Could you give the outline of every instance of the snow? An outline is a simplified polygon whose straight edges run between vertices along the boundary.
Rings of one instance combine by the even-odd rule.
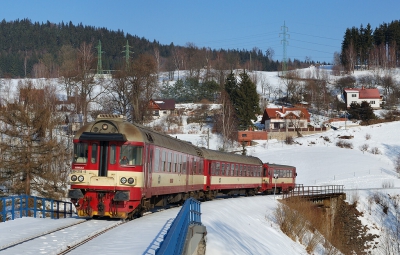
[[[372,188],[382,188],[385,183],[392,187],[400,188],[400,181],[394,171],[393,161],[400,152],[400,141],[397,134],[400,129],[400,122],[387,123],[363,127],[357,127],[326,132],[295,139],[297,143],[293,145],[289,145],[276,141],[259,141],[258,145],[248,148],[248,153],[261,158],[265,162],[295,165],[298,173],[297,182],[306,185],[344,185],[346,189],[357,189],[348,191],[348,200],[353,199],[355,195],[360,197],[359,209],[368,212],[368,197],[375,192]],[[271,196],[258,196],[254,197],[242,197],[206,202],[201,204],[202,222],[207,228],[207,254],[284,254],[307,254],[303,245],[293,241],[280,231],[274,220],[273,213],[279,200]],[[167,210],[147,215],[114,229],[72,252],[72,254],[93,253],[98,252],[104,254],[143,254],[146,250],[150,253],[149,246],[168,221],[176,216],[179,209],[174,208]],[[24,218],[0,224],[0,247],[31,236],[35,233],[47,231],[79,219],[64,219],[56,220],[44,219]],[[49,241],[53,245],[59,247],[61,242],[65,244],[77,238],[74,233],[83,230],[77,226],[75,230],[68,231],[62,236],[36,240],[34,246],[37,251],[49,251]],[[335,144],[339,135],[351,135],[355,137],[349,140],[353,145],[353,149],[338,148]],[[367,214],[361,219],[368,225],[377,224],[381,216]],[[358,147],[366,143],[371,147],[377,147],[382,154],[373,154],[369,152],[362,152]],[[20,250],[21,254],[26,254],[32,249],[32,245],[24,250]],[[387,189],[386,193],[397,194],[398,189]],[[16,254],[5,249],[2,254]],[[328,137],[330,142],[325,141],[323,137]],[[211,145],[216,147],[214,138]],[[366,140],[367,133],[371,139]],[[181,139],[188,137],[182,134]]]
[[[290,146],[278,140],[256,141],[258,144],[247,148],[247,154],[258,157],[264,162],[292,165],[298,169],[297,183],[307,186],[316,185],[344,185],[348,201],[358,200],[357,208],[364,213],[360,218],[369,228],[371,233],[385,235],[385,230],[394,224],[393,217],[384,214],[379,206],[370,202],[372,196],[384,196],[388,194],[394,196],[399,193],[400,180],[394,170],[394,162],[400,151],[400,141],[399,137],[400,121],[367,126],[359,126],[355,123],[336,122],[331,124],[339,129],[293,139],[296,143]],[[243,254],[307,254],[305,246],[283,234],[275,222],[274,211],[279,203],[280,196],[266,196],[244,197],[217,200],[201,203],[202,222],[207,228],[207,242],[206,255]],[[177,214],[180,208],[173,208],[167,210],[147,215],[116,228],[72,251],[71,254],[154,254],[151,244]],[[46,232],[80,220],[76,218],[54,220],[46,219],[22,218],[0,224],[0,248],[20,240],[26,239],[38,233]],[[84,230],[78,226],[55,236],[49,235],[46,239],[40,238],[28,247],[18,246],[18,251],[10,249],[1,251],[1,254],[54,254],[65,244],[76,242],[84,236],[75,234]],[[189,141],[196,145],[207,147],[207,126],[195,134],[187,134],[193,127],[185,127],[184,134],[174,134],[177,138]],[[219,136],[209,133],[209,149],[219,149]],[[352,149],[338,147],[339,136],[354,136],[346,141],[352,144]],[[325,252],[320,245],[313,253],[321,255]],[[385,254],[376,248],[371,254]],[[265,73],[272,80],[277,74]],[[368,145],[367,151],[360,150],[363,145]],[[389,204],[389,210],[394,208]],[[373,154],[374,150],[380,154]]]

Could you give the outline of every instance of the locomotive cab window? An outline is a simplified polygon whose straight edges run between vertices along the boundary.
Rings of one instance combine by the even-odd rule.
[[[73,162],[76,163],[87,163],[88,153],[88,143],[83,142],[79,142],[74,144],[74,157]]]
[[[132,145],[123,145],[121,146],[120,155],[120,164],[123,165],[133,166],[134,165],[142,165],[142,161],[143,147],[136,146]]]

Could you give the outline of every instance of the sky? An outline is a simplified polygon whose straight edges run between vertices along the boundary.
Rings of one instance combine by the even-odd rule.
[[[34,22],[48,22],[58,23],[71,21],[75,25],[80,24],[97,27],[103,27],[113,30],[121,30],[132,35],[143,37],[151,41],[155,40],[162,44],[168,45],[172,43],[183,46],[190,42],[199,47],[205,47],[213,49],[245,49],[250,50],[256,47],[264,52],[270,48],[275,52],[273,59],[282,61],[283,57],[283,41],[285,37],[287,42],[286,54],[288,59],[297,59],[303,61],[307,58],[314,61],[332,63],[334,52],[340,52],[342,39],[347,28],[365,26],[370,23],[373,29],[384,23],[399,19],[398,12],[400,8],[400,2],[395,0],[374,1],[370,0],[347,0],[325,1],[309,0],[303,1],[293,0],[275,1],[255,0],[251,1],[233,0],[205,0],[201,1],[157,0],[150,1],[124,0],[117,1],[93,0],[80,1],[76,0],[62,1],[40,0],[36,1],[24,0],[2,1],[0,12],[0,18],[9,21],[27,18]],[[284,37],[284,24],[287,29]]]

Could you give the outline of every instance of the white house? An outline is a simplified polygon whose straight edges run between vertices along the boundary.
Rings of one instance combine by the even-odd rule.
[[[371,106],[371,107],[375,109],[379,109],[382,100],[378,89],[374,88],[375,89],[367,89],[363,87],[360,89],[355,88],[349,89],[344,89],[343,94],[347,109],[348,108],[350,108],[351,103],[357,103],[361,105],[362,101],[367,101]]]

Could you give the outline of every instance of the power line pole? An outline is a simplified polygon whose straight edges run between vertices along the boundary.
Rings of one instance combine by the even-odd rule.
[[[129,65],[130,53],[134,53],[134,52],[129,50],[129,48],[132,46],[129,46],[128,41],[127,39],[126,43],[125,50],[121,52],[124,52],[125,54],[126,65],[128,66]]]
[[[281,28],[281,30],[284,32],[279,34],[280,35],[282,34],[283,39],[281,41],[283,45],[283,52],[282,69],[282,76],[287,70],[287,50],[286,50],[288,42],[286,36],[290,37],[290,35],[286,33],[288,31],[288,27],[286,27],[285,22],[284,20],[284,24]]]
[[[99,40],[98,46],[96,46],[98,53],[98,57],[97,70],[97,74],[103,74],[102,63],[102,56],[101,58],[102,53],[104,53],[101,48],[101,41]]]

